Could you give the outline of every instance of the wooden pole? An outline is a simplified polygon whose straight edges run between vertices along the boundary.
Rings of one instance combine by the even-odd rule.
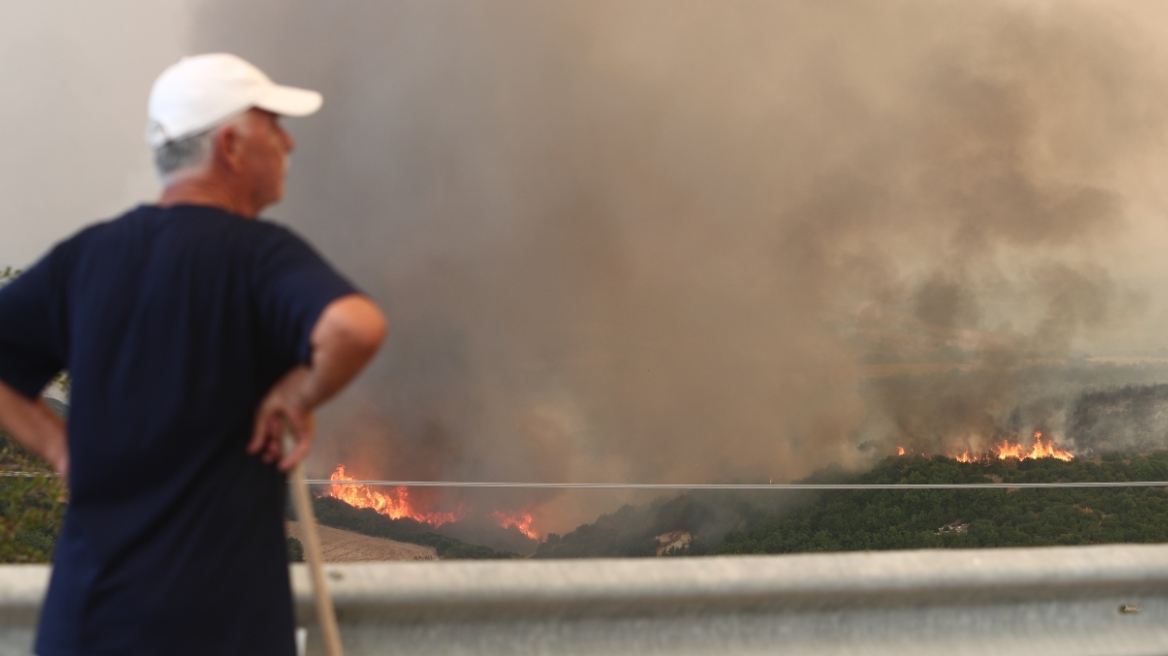
[[[313,593],[326,656],[344,656],[334,609],[328,590],[323,568],[323,558],[309,491],[301,461],[291,472],[290,485],[295,511],[300,524],[306,558],[311,574]],[[291,436],[285,432],[284,442],[285,452],[290,451]]]

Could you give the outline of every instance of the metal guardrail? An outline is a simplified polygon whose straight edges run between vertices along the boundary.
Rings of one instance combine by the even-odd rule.
[[[918,654],[1135,655],[1168,654],[1168,546],[1114,546],[621,560],[469,561],[339,564],[327,566],[346,654],[494,654],[519,655],[704,654]],[[43,566],[4,566],[0,568],[0,654],[26,654],[49,569]],[[310,654],[319,649],[304,567],[291,567],[299,617],[308,624]]]

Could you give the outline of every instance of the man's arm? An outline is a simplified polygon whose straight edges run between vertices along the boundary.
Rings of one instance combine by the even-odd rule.
[[[68,475],[68,453],[65,422],[54,413],[42,399],[31,400],[0,380],[0,425],[28,450],[45,460],[61,475]]]
[[[289,471],[307,456],[315,435],[313,411],[346,386],[375,355],[388,329],[385,318],[375,304],[365,296],[352,294],[337,299],[327,306],[316,323],[311,334],[312,354],[310,367],[298,366],[287,373],[268,393],[257,412],[253,436],[246,451],[251,454],[261,454],[265,462],[278,462],[280,471]],[[284,455],[281,442],[285,421],[295,437],[295,447]]]

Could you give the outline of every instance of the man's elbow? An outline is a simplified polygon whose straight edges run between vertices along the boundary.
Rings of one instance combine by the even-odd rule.
[[[317,328],[314,342],[343,342],[348,349],[371,359],[379,349],[388,331],[388,325],[385,317],[373,301],[362,295],[349,295],[335,301],[325,309]]]
[[[359,328],[355,331],[353,338],[359,347],[363,349],[372,357],[380,348],[388,332],[388,322],[377,306],[370,302],[370,311],[369,315]]]

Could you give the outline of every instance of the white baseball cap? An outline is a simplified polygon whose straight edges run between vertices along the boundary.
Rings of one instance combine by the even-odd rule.
[[[146,140],[153,149],[168,142],[182,139],[211,128],[253,107],[288,116],[305,116],[316,112],[322,104],[322,95],[316,91],[274,84],[261,70],[239,57],[224,53],[213,53],[186,57],[166,69],[155,81],[149,98]]]

